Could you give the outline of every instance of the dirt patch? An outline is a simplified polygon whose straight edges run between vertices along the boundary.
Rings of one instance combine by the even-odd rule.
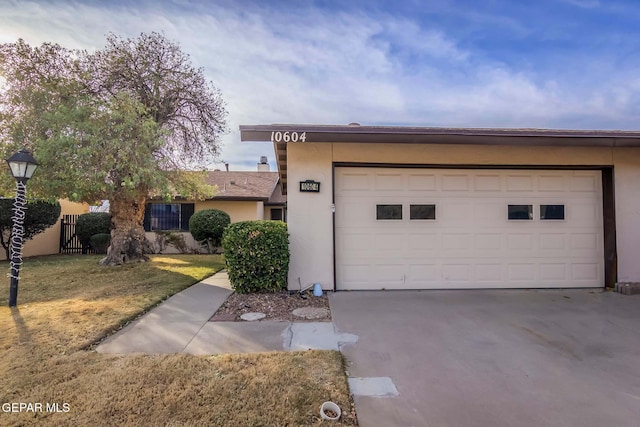
[[[315,297],[311,291],[301,294],[297,292],[291,294],[287,291],[272,293],[256,293],[242,294],[234,293],[227,300],[210,319],[210,321],[241,321],[240,316],[245,313],[258,312],[263,313],[267,316],[262,320],[301,321],[331,321],[331,317],[328,300],[326,292],[320,297]],[[296,316],[292,313],[296,308],[310,307],[325,308],[327,313],[325,316],[320,317],[309,320]]]

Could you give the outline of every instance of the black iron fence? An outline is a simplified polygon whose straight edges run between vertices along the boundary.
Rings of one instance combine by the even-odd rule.
[[[79,215],[64,215],[61,220],[60,243],[59,253],[68,254],[89,254],[94,252],[89,245],[83,245],[80,241],[76,234],[76,222]]]

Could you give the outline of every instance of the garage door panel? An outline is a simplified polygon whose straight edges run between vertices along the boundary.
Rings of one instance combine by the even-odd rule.
[[[536,265],[533,263],[513,263],[508,266],[508,274],[509,280],[515,282],[519,282],[523,281],[530,282],[534,281],[535,275]]]
[[[469,283],[473,278],[473,267],[471,264],[463,263],[446,263],[442,265],[442,275],[445,282],[459,282]]]
[[[506,188],[507,192],[532,192],[534,189],[534,177],[529,174],[511,174],[507,176],[507,183]]]
[[[370,174],[363,172],[349,172],[341,175],[341,180],[336,182],[336,190],[340,192],[347,193],[356,191],[361,192],[368,192],[371,190],[370,181]]]
[[[404,182],[405,176],[399,173],[391,174],[377,173],[374,178],[374,190],[377,191],[402,191],[404,188]]]
[[[446,173],[442,175],[442,191],[469,191],[469,183],[470,177],[465,173]]]
[[[539,240],[539,248],[547,253],[550,250],[562,251],[561,254],[565,254],[567,246],[567,242],[568,236],[564,233],[542,233],[538,236]]]
[[[379,252],[391,252],[404,251],[407,244],[406,237],[404,233],[399,232],[397,233],[384,233],[376,234],[374,238],[374,245],[369,247],[371,250],[375,250]]]
[[[436,175],[431,173],[431,174],[424,173],[426,174],[409,173],[408,178],[408,190],[414,192],[420,192],[431,193],[436,191]]]
[[[565,192],[567,187],[567,177],[563,175],[557,174],[544,174],[538,177],[538,191],[543,192],[550,192],[552,193]]]
[[[568,277],[567,264],[565,263],[541,263],[540,266],[540,278],[541,282],[545,283],[552,282],[560,282],[565,283]]]
[[[599,183],[596,179],[596,177],[591,174],[588,175],[576,174],[571,177],[570,184],[570,190],[573,192],[590,192],[594,193],[598,191]]]
[[[571,267],[572,279],[576,281],[581,281],[588,282],[596,280],[600,277],[599,273],[600,269],[598,263],[574,263]]]
[[[474,181],[474,190],[477,192],[500,192],[502,188],[502,177],[497,174],[486,175],[488,174],[480,174],[475,176]]]
[[[461,170],[370,168],[338,168],[336,172],[335,195],[336,211],[335,222],[337,289],[426,289],[576,287],[602,287],[604,268],[600,171]],[[377,204],[401,204],[402,219],[376,219]],[[533,219],[508,220],[508,206],[512,204],[532,205]],[[410,219],[410,205],[435,205],[435,219]],[[552,207],[542,209],[543,205],[561,205],[560,210]]]
[[[527,252],[531,252],[537,249],[534,244],[534,237],[535,237],[533,233],[527,234],[512,233],[507,236],[507,248],[508,250],[522,253],[523,251]]]
[[[482,253],[487,253],[487,251],[499,251],[503,249],[503,235],[500,233],[482,233],[480,234],[476,234],[475,239],[475,248]]]

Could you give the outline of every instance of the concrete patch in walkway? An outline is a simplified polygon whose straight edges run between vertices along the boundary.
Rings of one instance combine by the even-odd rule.
[[[387,397],[394,397],[399,395],[398,391],[390,377],[356,377],[347,379],[352,394],[356,396]]]
[[[340,345],[357,341],[357,336],[350,334],[341,334],[336,332],[334,325],[330,322],[310,322],[306,323],[295,323],[291,324],[291,339],[289,345],[285,344],[285,349],[292,351],[302,351],[311,349],[324,350],[339,350]]]

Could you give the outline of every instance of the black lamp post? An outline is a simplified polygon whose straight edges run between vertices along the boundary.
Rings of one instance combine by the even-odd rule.
[[[10,157],[7,162],[17,183],[14,205],[13,225],[12,232],[10,249],[11,255],[10,290],[9,303],[9,307],[15,307],[17,303],[18,285],[20,268],[22,263],[22,255],[24,228],[23,226],[24,222],[26,205],[26,181],[31,178],[36,169],[38,164],[28,151],[23,149]]]

